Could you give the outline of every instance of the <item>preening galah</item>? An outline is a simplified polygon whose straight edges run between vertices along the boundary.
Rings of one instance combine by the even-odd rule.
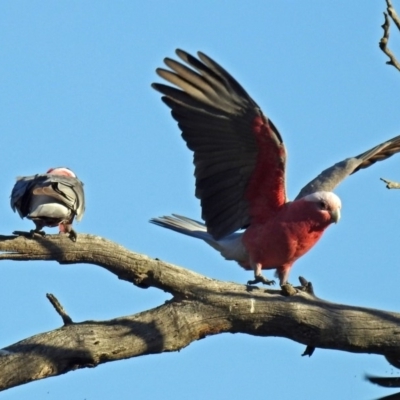
[[[261,269],[275,269],[281,285],[286,283],[293,263],[313,247],[329,225],[339,221],[342,201],[331,191],[347,176],[378,161],[385,159],[400,151],[400,135],[357,156],[344,160],[325,170],[302,189],[294,201],[288,201],[285,189],[285,172],[286,150],[279,132],[272,122],[234,78],[212,59],[200,52],[196,58],[181,50],[176,50],[177,55],[184,63],[167,58],[163,61],[171,70],[159,68],[157,74],[180,89],[157,83],[152,87],[163,94],[162,100],[171,109],[189,149],[194,152],[196,187],[195,194],[201,201],[203,223],[178,215],[155,218],[150,222],[187,235],[202,239],[218,251],[228,260],[236,260],[243,268],[254,271],[254,279],[249,284],[259,283],[270,284],[275,282],[262,277]]]
[[[11,206],[14,211],[17,211],[21,218],[27,217],[35,223],[35,229],[31,231],[32,236],[35,232],[44,236],[43,227],[59,227],[59,232],[68,233],[71,240],[76,241],[77,235],[72,226],[74,218],[80,221],[85,211],[85,202],[83,184],[70,169],[63,167],[49,169],[46,174],[38,174],[33,176],[19,177],[13,188],[11,195]]]

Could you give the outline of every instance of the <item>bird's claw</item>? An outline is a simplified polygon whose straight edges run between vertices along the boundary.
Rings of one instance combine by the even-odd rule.
[[[69,233],[69,237],[71,241],[76,242],[77,238],[77,234],[72,228]]]
[[[32,236],[33,238],[35,234],[37,234],[43,237],[47,236],[46,235],[46,233],[42,230],[31,230],[30,233]]]
[[[31,239],[34,238],[35,234],[37,234],[41,236],[41,237],[45,237],[46,235],[47,234],[43,231],[39,230],[30,230],[29,232],[25,231],[13,231],[13,234],[16,235]]]
[[[263,275],[259,275],[254,277],[256,278],[253,280],[249,280],[247,283],[247,285],[253,285],[259,283],[265,284],[268,285],[275,285],[276,282],[274,280],[270,280],[266,279]]]

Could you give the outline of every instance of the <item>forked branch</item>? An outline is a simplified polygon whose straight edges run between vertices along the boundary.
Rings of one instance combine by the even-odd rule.
[[[4,348],[0,353],[0,391],[35,380],[65,373],[79,368],[94,367],[102,363],[144,355],[179,350],[193,342],[207,336],[226,332],[247,334],[259,336],[278,336],[290,339],[313,348],[320,348],[361,353],[372,353],[385,355],[389,359],[398,359],[400,354],[400,340],[399,336],[400,314],[327,302],[300,290],[294,291],[294,295],[288,296],[289,291],[273,290],[214,280],[191,271],[132,252],[110,241],[96,236],[80,234],[76,243],[60,235],[41,237],[30,239],[22,237],[0,236],[0,260],[52,260],[64,264],[88,263],[105,268],[113,274],[142,288],[152,286],[171,293],[172,299],[160,306],[137,314],[104,321],[89,321],[74,323],[54,297],[53,304],[60,315],[64,315],[64,325],[60,328],[28,338]]]
[[[395,10],[390,0],[386,0],[387,6],[387,12],[384,12],[384,18],[385,20],[382,26],[384,32],[382,37],[379,43],[381,50],[389,57],[389,61],[386,62],[387,64],[392,65],[398,70],[400,71],[400,62],[396,58],[392,51],[390,50],[388,46],[390,34],[390,19],[394,22],[400,32],[400,19]]]

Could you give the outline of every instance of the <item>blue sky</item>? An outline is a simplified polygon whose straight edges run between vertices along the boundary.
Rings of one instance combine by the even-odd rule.
[[[154,71],[178,47],[193,53],[200,49],[225,67],[245,88],[279,129],[288,149],[288,194],[293,199],[304,184],[335,162],[360,153],[400,133],[399,99],[400,73],[385,64],[386,58],[378,48],[385,1],[365,2],[339,0],[334,2],[306,1],[181,1],[13,1],[0,2],[0,128],[3,152],[0,158],[0,233],[31,229],[32,222],[20,219],[9,207],[9,195],[16,176],[33,174],[60,165],[70,166],[86,184],[87,211],[76,231],[103,236],[134,250],[196,271],[213,278],[243,283],[252,276],[232,262],[226,261],[204,243],[148,224],[149,218],[174,212],[200,219],[200,205],[194,194],[193,161],[168,110],[149,84],[159,80]],[[318,349],[311,358],[300,357],[305,347],[285,339],[224,334],[196,342],[178,353],[155,355],[111,363],[14,388],[2,394],[3,399],[181,399],[227,398],[278,399],[307,398],[328,400],[342,398],[371,399],[392,392],[365,383],[364,374],[400,374],[380,356],[360,355]],[[342,221],[329,229],[315,248],[293,266],[291,281],[302,275],[314,283],[317,295],[332,302],[399,311],[398,286],[399,271],[400,191],[387,191],[378,178],[383,177],[400,180],[400,155],[349,177],[336,191],[343,203]],[[29,336],[59,327],[61,322],[44,295],[54,292],[76,322],[91,319],[104,320],[145,310],[163,303],[170,296],[154,289],[141,290],[94,265],[60,265],[50,262],[1,263],[0,317],[2,321],[0,348]],[[393,28],[393,48],[400,57],[400,37]],[[393,2],[400,13],[400,1]]]

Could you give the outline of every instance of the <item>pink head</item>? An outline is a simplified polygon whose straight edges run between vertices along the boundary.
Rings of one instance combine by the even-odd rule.
[[[65,167],[59,167],[55,168],[51,168],[46,172],[49,174],[61,176],[65,176],[72,177],[76,178],[76,177],[75,173],[71,170]]]

